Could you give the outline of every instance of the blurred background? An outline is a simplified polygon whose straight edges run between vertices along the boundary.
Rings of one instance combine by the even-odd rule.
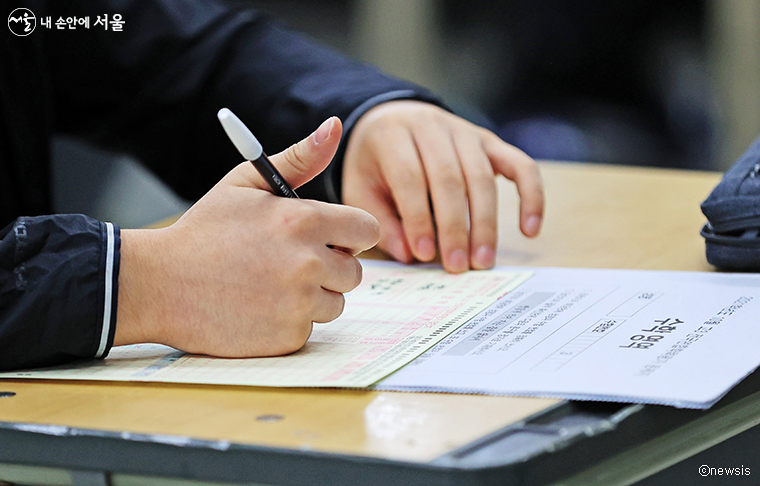
[[[246,3],[273,13],[285,23],[356,58],[374,63],[391,73],[433,88],[459,113],[485,123],[481,116],[491,120],[494,131],[536,158],[723,170],[760,134],[760,2],[756,0],[629,0],[620,3],[603,0],[281,0],[251,0]]]
[[[629,0],[621,2],[602,0],[287,0],[241,0],[246,4],[267,11],[286,25],[358,59],[374,63],[387,72],[434,89],[458,114],[488,127],[535,158],[724,171],[760,133],[760,0]],[[56,170],[57,210],[84,212],[98,218],[114,220],[125,227],[137,227],[183,210],[190,204],[162,191],[162,184],[131,159],[117,156],[113,164],[105,165],[70,141],[62,140],[55,145],[65,170]],[[109,188],[97,196],[82,190],[81,176],[69,170],[75,164],[98,183],[87,186]]]

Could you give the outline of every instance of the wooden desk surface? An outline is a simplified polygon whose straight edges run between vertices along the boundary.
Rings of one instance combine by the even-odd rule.
[[[721,174],[717,173],[569,163],[542,163],[546,195],[546,212],[542,234],[535,240],[524,239],[517,229],[516,191],[504,181],[500,181],[500,234],[497,264],[507,265],[709,271],[713,268],[706,262],[704,241],[698,233],[705,220],[698,206],[720,180]]]
[[[79,428],[177,436],[251,444],[425,462],[557,403],[557,400],[459,395],[329,390],[197,386],[157,384],[52,382],[1,380],[0,391],[14,391],[17,396],[0,399],[0,421],[60,425]],[[518,231],[515,188],[505,180],[499,181],[501,221],[498,265],[695,270],[709,270],[699,229],[704,220],[698,205],[720,179],[719,173],[689,172],[582,164],[542,163],[547,196],[546,218],[542,234],[536,241],[524,238]]]

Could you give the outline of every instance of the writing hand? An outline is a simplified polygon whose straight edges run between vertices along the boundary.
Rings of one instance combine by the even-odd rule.
[[[268,356],[290,353],[302,347],[310,335],[313,322],[329,322],[340,315],[344,305],[343,294],[355,288],[361,281],[361,266],[354,255],[373,246],[379,238],[379,224],[369,213],[352,207],[275,196],[250,162],[244,162],[232,170],[174,224],[162,230],[123,230],[115,344],[154,342],[166,344],[188,352],[228,357]],[[284,152],[271,157],[272,162],[286,179],[296,188],[326,168],[337,148],[342,128],[338,118],[330,118],[313,134]]]
[[[522,151],[504,142],[491,132],[468,122],[433,105],[412,100],[402,100],[384,103],[375,107],[362,116],[354,127],[347,146],[343,171],[343,203],[367,210],[379,220],[381,228],[379,247],[401,262],[414,260],[429,261],[435,257],[437,242],[445,269],[450,272],[489,268],[494,265],[497,245],[497,193],[494,175],[501,174],[515,182],[520,198],[520,228],[524,235],[531,237],[538,235],[542,219],[544,203],[542,184],[537,164]]]

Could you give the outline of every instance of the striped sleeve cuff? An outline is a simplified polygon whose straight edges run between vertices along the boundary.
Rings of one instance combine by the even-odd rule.
[[[103,261],[102,310],[102,327],[98,347],[94,358],[105,358],[113,345],[117,313],[118,280],[120,261],[120,229],[112,223],[106,222],[101,224],[101,230],[103,234]]]

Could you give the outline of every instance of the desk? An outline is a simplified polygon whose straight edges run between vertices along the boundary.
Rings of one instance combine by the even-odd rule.
[[[752,393],[760,389],[750,378],[707,413],[636,405],[570,403],[557,400],[482,396],[361,391],[195,386],[160,384],[0,381],[0,391],[15,392],[15,396],[0,399],[0,479],[26,483],[91,485],[184,484],[190,479],[217,484],[544,484],[559,481],[565,484],[608,484],[643,477],[760,423],[760,406]],[[542,162],[548,202],[543,236],[533,241],[518,235],[515,187],[505,181],[499,181],[501,219],[498,264],[506,265],[708,270],[699,229],[703,221],[698,204],[719,180],[719,174]],[[626,464],[638,460],[658,440],[658,458],[632,472]],[[555,433],[562,430],[564,440],[558,443]]]

